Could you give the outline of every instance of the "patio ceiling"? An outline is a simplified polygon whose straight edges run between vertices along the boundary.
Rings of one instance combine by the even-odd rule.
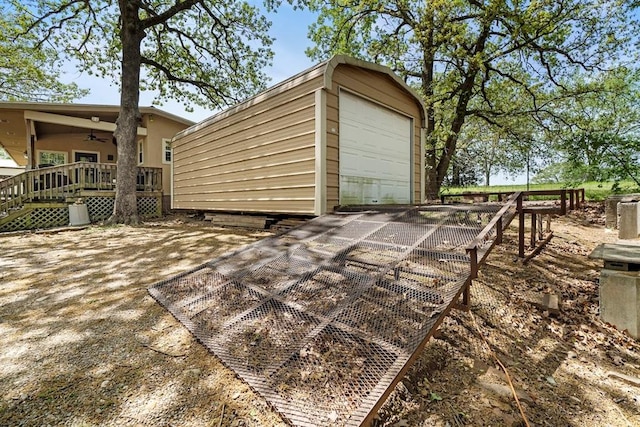
[[[112,112],[103,109],[89,110],[85,109],[79,110],[71,105],[67,110],[58,108],[54,109],[55,113],[28,109],[14,108],[16,109],[0,108],[0,144],[19,166],[27,166],[28,160],[25,155],[28,151],[28,142],[31,136],[35,136],[35,141],[45,139],[47,135],[60,134],[70,134],[92,130],[98,133],[105,132],[111,134],[115,129],[115,123],[119,110],[111,108]],[[147,129],[143,127],[138,127],[138,135],[147,135]]]

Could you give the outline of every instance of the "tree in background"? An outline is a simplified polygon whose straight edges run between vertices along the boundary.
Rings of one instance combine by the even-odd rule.
[[[586,77],[577,76],[575,80],[599,89],[558,103],[557,108],[560,113],[547,122],[546,134],[549,144],[558,155],[556,161],[561,164],[560,173],[564,181],[572,183],[612,180],[616,182],[626,179],[630,179],[640,186],[640,103],[640,71],[620,67],[612,72]]]
[[[552,110],[556,96],[565,99],[592,89],[573,84],[571,77],[578,69],[593,72],[617,67],[619,59],[629,54],[629,44],[637,25],[630,12],[630,6],[623,0],[547,0],[506,2],[501,0],[426,0],[288,0],[297,5],[320,13],[318,20],[310,29],[310,36],[316,44],[308,53],[314,59],[326,59],[336,53],[343,53],[388,65],[422,93],[427,107],[426,132],[426,193],[428,198],[436,198],[458,145],[459,137],[468,118],[477,117],[492,126],[502,126],[501,118],[527,115],[542,123],[558,113]],[[505,90],[518,96],[509,102],[502,102]]]
[[[85,95],[89,92],[80,88],[75,84],[64,84],[60,82],[59,66],[61,62],[55,49],[44,45],[39,49],[32,49],[37,42],[33,35],[15,36],[19,31],[18,17],[14,16],[6,7],[0,4],[0,101],[53,102],[67,102]]]
[[[215,108],[237,102],[263,88],[267,79],[261,70],[271,62],[272,53],[269,47],[273,41],[267,34],[270,24],[259,12],[257,8],[244,1],[200,0],[29,0],[11,0],[12,5],[21,25],[20,36],[37,40],[36,49],[41,50],[49,44],[68,58],[76,60],[80,70],[110,78],[119,83],[121,94],[120,111],[114,136],[117,141],[117,184],[114,211],[108,222],[113,223],[138,223],[136,201],[136,136],[141,117],[139,110],[139,90],[158,91],[158,103],[171,98],[181,100],[187,109],[192,103]]]
[[[466,161],[466,168],[474,170],[479,183],[481,180],[484,186],[491,186],[491,176],[497,172],[509,170],[508,145],[505,134],[502,129],[494,126],[490,126],[485,122],[476,118],[471,118],[467,123],[461,132],[456,152],[451,162],[454,164],[462,159]],[[453,181],[451,185],[456,185]]]

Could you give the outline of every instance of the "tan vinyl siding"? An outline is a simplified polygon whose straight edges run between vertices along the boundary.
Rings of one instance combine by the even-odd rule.
[[[339,203],[339,125],[338,96],[341,88],[379,103],[413,118],[413,136],[414,140],[413,153],[414,157],[413,194],[415,203],[420,201],[421,152],[420,141],[422,118],[421,106],[417,102],[408,92],[387,75],[358,67],[344,64],[339,64],[333,74],[333,83],[332,88],[327,94],[327,206],[330,210]]]
[[[338,96],[341,89],[348,90],[413,118],[415,144],[413,148],[415,176],[413,187],[415,191],[414,200],[419,201],[421,171],[420,128],[423,122],[423,107],[410,89],[386,68],[345,57],[338,57],[307,70],[228,110],[218,114],[177,134],[173,142],[173,207],[180,209],[235,211],[247,212],[316,214],[333,210],[339,199],[339,125]]]
[[[315,101],[314,91],[322,84],[322,78],[318,77],[262,100],[258,99],[233,113],[225,113],[204,122],[202,126],[183,135],[179,134],[174,142],[174,207],[187,209],[312,214],[314,209],[315,179],[315,147],[314,143],[315,125],[314,117]]]

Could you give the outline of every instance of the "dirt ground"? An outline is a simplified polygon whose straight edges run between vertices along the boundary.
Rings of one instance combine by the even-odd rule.
[[[275,412],[191,336],[169,313],[159,306],[146,292],[149,285],[204,263],[229,250],[267,236],[268,232],[216,227],[184,217],[172,217],[135,227],[99,227],[55,233],[0,235],[0,425],[73,425],[277,426],[285,424]],[[525,266],[515,261],[516,224],[509,227],[504,244],[495,248],[472,288],[472,311],[453,311],[380,411],[375,424],[391,426],[525,426],[525,416],[530,426],[640,426],[640,386],[628,381],[640,377],[640,343],[598,319],[598,279],[601,262],[586,258],[597,243],[615,241],[616,235],[605,232],[602,206],[594,205],[553,221],[554,237],[542,253]],[[533,303],[542,293],[554,293],[562,296],[560,313],[548,313]],[[522,405],[522,417],[498,360],[505,366]]]

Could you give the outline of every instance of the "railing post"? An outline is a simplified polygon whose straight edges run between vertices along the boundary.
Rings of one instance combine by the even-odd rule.
[[[503,224],[502,217],[500,217],[497,222],[496,225],[496,244],[501,244],[503,240]]]
[[[477,278],[478,274],[478,265],[477,244],[471,248],[466,249],[470,259],[470,273],[468,281],[465,284],[465,288],[462,295],[462,309],[468,310],[470,307],[470,289],[473,279]]]
[[[535,212],[531,212],[531,247],[535,249],[536,243],[537,223],[537,216]]]
[[[570,211],[574,210],[574,190],[572,189],[570,190],[569,191],[569,209]]]
[[[561,191],[560,197],[561,195],[561,215],[566,215],[566,208],[567,210],[566,201],[566,191],[567,190],[563,189]]]
[[[21,199],[24,197],[28,198],[33,196],[29,196],[33,193],[33,178],[31,174],[27,172],[23,178],[23,182],[21,186],[22,187],[24,191],[21,195]]]
[[[523,205],[522,194],[519,194],[517,200],[517,210],[519,217],[519,233],[518,254],[519,258],[524,258],[524,245],[525,235],[524,237],[525,229],[525,221],[523,209]]]
[[[83,190],[86,188],[85,179],[85,168],[83,163],[79,165],[78,170],[78,181],[79,190]]]
[[[477,278],[478,274],[478,265],[477,246],[475,246],[469,251],[470,261],[470,278],[473,279]]]

